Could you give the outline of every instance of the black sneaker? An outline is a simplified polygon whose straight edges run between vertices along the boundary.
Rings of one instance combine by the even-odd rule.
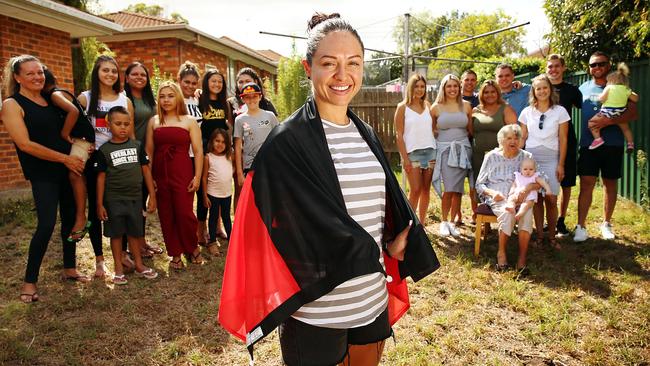
[[[559,237],[563,237],[569,235],[570,233],[567,228],[564,222],[564,217],[559,217],[557,223],[556,227],[557,231],[557,236]]]

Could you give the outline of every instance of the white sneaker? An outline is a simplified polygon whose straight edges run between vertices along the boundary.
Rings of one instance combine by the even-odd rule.
[[[581,225],[576,225],[576,227],[574,233],[573,241],[576,242],[582,242],[588,239],[589,237],[586,229],[580,226]]]
[[[612,230],[612,226],[609,222],[605,221],[600,226],[601,234],[603,239],[608,240],[612,240],[616,237]]]
[[[449,228],[448,223],[443,221],[443,222],[440,223],[439,228],[439,235],[442,237],[446,237],[450,235],[450,231]]]
[[[454,237],[459,237],[460,235],[459,231],[456,228],[454,223],[450,222],[447,223],[449,233]]]

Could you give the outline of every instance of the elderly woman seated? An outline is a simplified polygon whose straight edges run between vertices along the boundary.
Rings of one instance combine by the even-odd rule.
[[[497,135],[499,146],[485,155],[476,183],[476,190],[481,201],[489,206],[497,217],[499,228],[499,244],[497,256],[497,271],[503,271],[508,269],[506,250],[507,243],[516,222],[515,213],[506,210],[507,196],[514,180],[514,172],[518,171],[523,160],[533,156],[528,152],[520,149],[522,133],[519,125],[506,125],[500,129]],[[529,240],[531,235],[533,218],[532,210],[530,210],[518,220],[519,257],[516,268],[524,275],[529,274],[526,265],[526,258]],[[540,189],[539,184],[533,183],[527,185],[524,189],[520,190],[518,199],[520,203],[531,191]]]

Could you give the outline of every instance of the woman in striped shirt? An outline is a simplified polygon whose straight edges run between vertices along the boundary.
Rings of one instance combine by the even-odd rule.
[[[363,72],[363,47],[355,30],[336,16],[315,15],[309,25],[310,35],[308,44],[307,59],[303,62],[307,75],[311,80],[314,98],[347,212],[374,240],[377,246],[381,248],[386,199],[386,176],[384,170],[355,125],[347,115],[349,103],[361,87]],[[375,364],[379,363],[385,340],[391,335],[387,309],[388,295],[385,276],[380,271],[356,277],[341,283],[328,293],[304,305],[280,326],[280,341],[284,360],[288,365],[319,364],[329,365],[334,363],[367,360]],[[400,243],[396,242],[388,250],[394,257],[404,252],[405,237],[410,227],[406,227]],[[377,259],[384,268],[383,257],[379,249]]]
[[[312,84],[312,95],[301,108],[272,130],[257,154],[243,186],[227,257],[220,301],[219,320],[223,327],[246,342],[251,353],[253,345],[278,326],[283,359],[287,365],[378,365],[385,342],[391,334],[391,325],[405,313],[409,306],[405,278],[409,276],[416,282],[434,271],[440,266],[424,230],[400,188],[377,136],[369,125],[360,120],[349,108],[349,103],[362,86],[364,49],[358,33],[337,14],[329,15],[315,14],[310,22],[306,59],[301,61]]]

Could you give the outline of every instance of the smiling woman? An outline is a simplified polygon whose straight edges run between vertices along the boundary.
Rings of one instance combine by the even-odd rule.
[[[247,341],[249,347],[280,325],[280,341],[284,362],[289,365],[329,365],[336,364],[375,365],[380,361],[385,339],[392,334],[391,326],[409,307],[405,277],[410,276],[416,281],[433,272],[439,265],[424,230],[399,187],[374,130],[349,110],[349,103],[361,87],[363,71],[363,44],[356,31],[336,14],[329,15],[317,14],[310,20],[306,59],[302,63],[312,84],[313,96],[287,120],[273,129],[260,149],[244,182],[228,254],[220,304],[219,320],[227,330]]]

